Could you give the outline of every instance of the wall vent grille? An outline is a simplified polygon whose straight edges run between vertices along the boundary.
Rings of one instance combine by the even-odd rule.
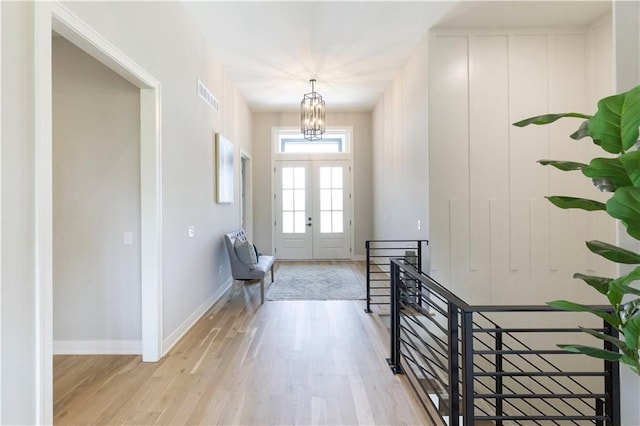
[[[198,79],[197,93],[214,111],[219,112],[219,108],[220,106],[219,102],[207,87]]]

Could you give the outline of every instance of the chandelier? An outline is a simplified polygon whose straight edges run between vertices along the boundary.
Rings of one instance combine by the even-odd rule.
[[[314,85],[316,81],[315,79],[310,79],[312,91],[304,95],[301,104],[301,132],[304,136],[304,139],[311,141],[321,139],[322,135],[325,131],[325,103],[321,95],[315,92]]]

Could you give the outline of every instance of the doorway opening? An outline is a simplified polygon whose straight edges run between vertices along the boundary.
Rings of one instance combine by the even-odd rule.
[[[53,417],[53,332],[52,328],[53,306],[53,251],[52,134],[52,55],[51,39],[53,30],[140,89],[140,246],[142,361],[158,361],[163,354],[162,341],[162,257],[161,185],[160,83],[59,2],[35,2],[34,9],[35,76],[36,85],[35,94],[36,149],[36,230],[35,244],[36,260],[35,283],[37,348],[36,397],[37,414],[36,423],[51,424]]]
[[[249,155],[241,151],[240,184],[240,220],[241,228],[245,230],[250,235],[252,235],[252,225],[249,220],[252,216],[251,195],[251,161]]]

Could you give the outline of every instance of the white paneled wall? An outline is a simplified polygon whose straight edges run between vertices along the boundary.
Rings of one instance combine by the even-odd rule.
[[[552,126],[517,128],[510,124],[530,116],[550,112],[576,111],[590,113],[595,110],[595,99],[611,92],[611,52],[611,24],[609,18],[590,29],[558,32],[541,31],[437,32],[432,34],[429,49],[429,117],[430,223],[431,275],[469,302],[476,304],[540,304],[556,298],[567,298],[592,303],[603,302],[594,291],[571,277],[576,272],[607,276],[615,273],[613,266],[587,251],[584,242],[593,238],[615,243],[615,224],[606,214],[556,209],[545,199],[546,195],[572,195],[604,200],[603,196],[578,172],[567,173],[539,165],[535,161],[546,158],[582,161],[605,154],[587,140],[573,141],[567,137],[581,124],[579,120],[563,120]]]

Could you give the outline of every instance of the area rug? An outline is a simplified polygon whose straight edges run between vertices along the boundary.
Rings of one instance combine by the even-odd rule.
[[[359,267],[349,262],[315,262],[311,263],[301,262],[279,262],[276,267],[275,280],[268,288],[265,299],[270,300],[364,300],[366,296],[366,291],[363,279],[359,279],[354,269]]]

